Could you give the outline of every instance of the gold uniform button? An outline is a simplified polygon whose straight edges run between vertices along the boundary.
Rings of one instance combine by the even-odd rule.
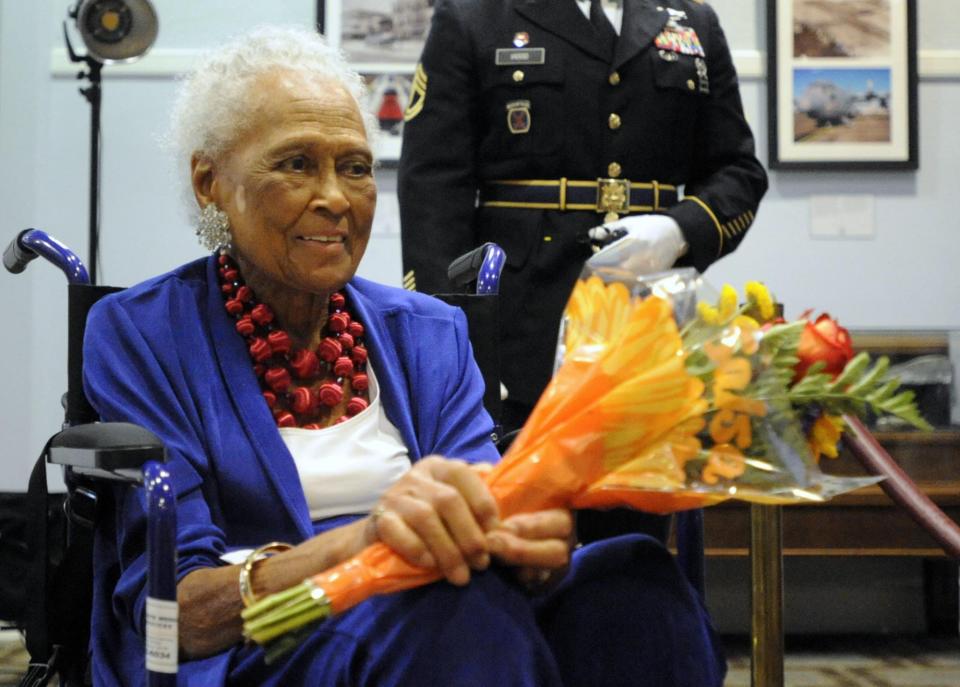
[[[516,82],[522,82],[525,77],[525,73],[521,70],[517,70],[513,72],[512,78]]]
[[[608,123],[610,130],[615,130],[620,128],[622,122],[620,116],[615,113],[609,114]]]
[[[608,165],[608,176],[612,178],[616,178],[620,176],[622,169],[620,164],[616,162],[613,162]]]
[[[615,86],[619,84],[621,80],[619,73],[615,71],[610,74],[608,78],[609,84]]]
[[[686,81],[689,90],[693,90],[695,89],[695,85],[694,81],[691,79]]]

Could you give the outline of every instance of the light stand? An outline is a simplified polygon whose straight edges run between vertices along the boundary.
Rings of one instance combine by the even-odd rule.
[[[88,257],[87,266],[91,284],[97,284],[97,269],[99,234],[100,121],[100,115],[102,91],[101,86],[101,72],[103,64],[87,56],[78,56],[74,51],[64,23],[64,33],[68,54],[72,62],[86,62],[87,69],[78,72],[77,79],[89,78],[90,86],[78,89],[91,105],[90,136],[89,218],[88,233]]]

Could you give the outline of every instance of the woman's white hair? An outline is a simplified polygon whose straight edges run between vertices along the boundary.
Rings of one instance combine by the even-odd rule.
[[[257,77],[272,70],[281,69],[312,77],[328,78],[340,83],[354,97],[362,114],[367,137],[372,146],[379,129],[376,117],[364,106],[366,90],[362,77],[349,67],[342,54],[328,45],[320,33],[297,27],[263,26],[236,37],[205,55],[182,80],[173,107],[168,142],[174,153],[178,170],[188,169],[194,153],[215,160],[229,149],[244,133],[251,113],[249,88]],[[192,191],[188,183],[187,196],[192,199]],[[196,211],[196,204],[189,204]]]

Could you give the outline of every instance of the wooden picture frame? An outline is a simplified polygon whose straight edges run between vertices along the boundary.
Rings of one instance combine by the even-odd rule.
[[[916,0],[768,0],[768,108],[769,168],[785,170],[912,170],[918,167]]]

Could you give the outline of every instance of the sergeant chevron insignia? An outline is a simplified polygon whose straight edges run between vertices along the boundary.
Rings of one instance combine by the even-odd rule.
[[[422,64],[418,63],[416,67],[411,86],[408,104],[404,114],[404,121],[407,122],[415,118],[422,110],[425,102],[428,78]]]

